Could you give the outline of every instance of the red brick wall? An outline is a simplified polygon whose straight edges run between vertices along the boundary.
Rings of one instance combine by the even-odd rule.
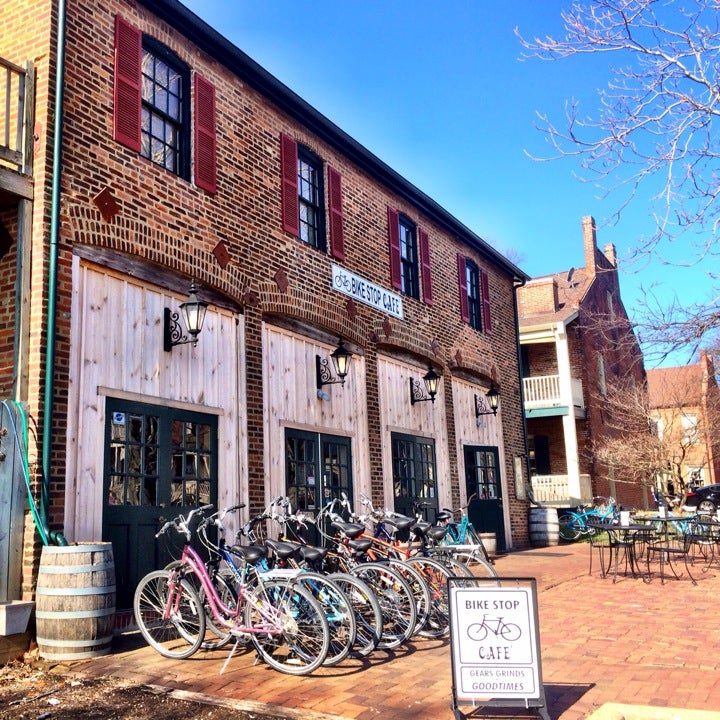
[[[377,352],[397,352],[431,358],[447,379],[451,372],[468,373],[479,379],[496,378],[502,395],[506,477],[512,478],[512,457],[525,452],[520,408],[512,278],[404,198],[393,194],[336,150],[290,118],[144,8],[134,2],[69,0],[67,7],[66,75],[56,359],[56,414],[53,437],[53,523],[61,522],[64,487],[65,412],[68,387],[72,245],[82,243],[108,247],[175,270],[181,278],[191,276],[244,306],[247,356],[249,486],[253,505],[264,502],[264,458],[261,322],[277,315],[298,320],[348,338],[363,349],[368,359],[367,389],[373,477],[380,477],[379,414],[373,363]],[[112,140],[114,15],[119,12],[128,22],[166,45],[216,87],[218,195],[211,195],[146,160]],[[389,288],[389,263],[386,207],[391,204],[429,233],[434,305],[403,297],[406,319],[383,326],[380,313],[359,304],[340,303],[329,282],[331,258],[282,231],[280,221],[280,133],[290,134],[342,174],[345,221],[345,268]],[[479,334],[460,321],[455,254],[461,251],[489,273],[493,318],[492,336]],[[527,504],[513,498],[514,484],[509,481],[511,521],[519,543],[527,538]],[[92,199],[107,187],[119,206],[119,213],[109,221],[103,220]],[[50,148],[46,92],[39,95],[38,120],[43,126],[44,150]],[[48,4],[27,2],[28,14],[46,26]],[[221,242],[229,253],[229,265],[221,266],[211,252]],[[447,408],[450,453],[455,453],[451,406]],[[453,464],[451,480],[457,494],[457,465]],[[36,231],[38,256],[45,235]],[[449,384],[445,382],[447,404],[453,402]],[[32,393],[40,395],[40,372]],[[49,67],[39,64],[43,78]],[[277,279],[287,278],[287,290]]]

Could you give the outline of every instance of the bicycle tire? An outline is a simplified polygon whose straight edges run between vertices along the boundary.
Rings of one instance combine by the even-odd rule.
[[[580,515],[573,512],[566,512],[559,516],[558,520],[559,526],[559,534],[562,539],[568,542],[576,541],[584,531],[585,524]]]
[[[354,647],[350,653],[351,657],[366,657],[376,649],[381,639],[383,628],[382,609],[371,587],[359,578],[347,573],[333,573],[328,576],[343,590],[350,601],[356,617],[356,639]]]
[[[367,583],[373,590],[381,607],[383,618],[383,631],[377,649],[388,650],[397,648],[409,639],[413,634],[416,622],[417,612],[412,590],[401,574],[384,564],[380,563],[360,563],[351,569],[351,573]]]
[[[351,602],[340,586],[327,576],[319,573],[308,571],[301,571],[294,580],[311,593],[320,602],[328,622],[330,633],[330,646],[323,665],[330,667],[339,664],[348,656],[356,640],[357,630],[357,621]]]
[[[171,617],[164,618],[165,610],[168,603],[170,570],[158,570],[147,574],[139,582],[134,594],[133,607],[136,622],[141,633],[148,644],[162,656],[174,659],[185,659],[194,654],[201,646],[205,638],[206,625],[202,602],[195,590],[187,580],[179,579],[174,592],[179,594],[176,608]]]
[[[429,620],[432,608],[432,601],[430,589],[423,575],[413,565],[408,563],[403,559],[390,558],[386,561],[390,567],[399,571],[410,586],[413,593],[416,606],[416,621],[413,635],[419,634]]]
[[[407,561],[422,574],[430,590],[431,596],[431,612],[425,627],[419,633],[422,637],[433,638],[444,637],[449,631],[449,611],[448,580],[453,574],[442,564],[431,558],[415,557]]]
[[[245,623],[247,627],[264,627],[269,625],[262,612],[272,616],[272,623],[281,629],[277,632],[268,626],[268,632],[252,632],[252,642],[258,654],[269,666],[283,673],[294,675],[307,675],[323,665],[329,651],[330,635],[329,627],[322,607],[312,594],[293,582],[266,581],[258,585],[254,598],[245,604]]]
[[[451,558],[453,567],[459,565],[469,571],[469,576],[485,578],[494,578],[498,577],[495,567],[484,559],[478,552],[461,552],[453,553]],[[461,578],[463,573],[459,572],[455,574]]]

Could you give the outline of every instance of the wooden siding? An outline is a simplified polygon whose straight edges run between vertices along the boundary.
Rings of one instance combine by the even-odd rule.
[[[65,501],[65,533],[70,541],[100,540],[102,533],[104,432],[105,428],[105,396],[128,398],[145,403],[176,406],[218,415],[218,503],[220,507],[247,500],[245,421],[240,411],[245,407],[242,360],[244,356],[242,316],[210,305],[199,341],[201,352],[190,345],[177,346],[170,352],[163,351],[163,311],[166,306],[176,310],[185,298],[147,285],[136,279],[74,258],[73,262],[73,288],[70,379],[68,396],[67,485]]]
[[[367,422],[367,402],[365,392],[365,362],[363,356],[354,353],[345,383],[325,386],[323,390],[330,396],[329,400],[319,399],[316,386],[316,354],[327,358],[335,347],[285,329],[265,324],[263,328],[263,348],[265,403],[265,436],[268,441],[265,454],[266,472],[266,500],[286,493],[284,428],[289,427],[314,432],[349,437],[351,441],[353,479],[355,495],[354,502],[359,508],[359,493],[370,494],[370,488]]]

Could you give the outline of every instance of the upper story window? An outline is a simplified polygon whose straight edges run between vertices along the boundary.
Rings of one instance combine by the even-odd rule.
[[[421,299],[428,305],[432,305],[432,284],[428,233],[395,209],[388,207],[388,230],[391,283],[393,287],[409,297]]]
[[[196,73],[192,77],[190,68],[171,50],[133,26],[118,15],[115,20],[114,129],[113,136],[115,140],[187,181],[193,178],[196,185],[212,193],[217,192],[216,160],[216,112],[215,89],[212,83]]]
[[[140,154],[183,178],[189,179],[189,126],[189,69],[168,51],[150,39],[144,38],[142,53],[142,106]]]
[[[307,149],[300,147],[298,151],[297,169],[298,179],[299,227],[299,238],[310,245],[324,251],[326,250],[324,196],[322,164],[318,158]]]
[[[489,275],[472,260],[458,253],[457,257],[458,287],[460,302],[461,319],[473,328],[486,334],[491,334],[491,322],[489,284]]]
[[[408,219],[401,215],[399,218],[399,238],[400,244],[401,286],[400,288],[403,294],[418,299],[419,295],[418,268],[418,257],[415,225]]]
[[[293,137],[281,133],[280,155],[281,171],[281,204],[282,228],[309,245],[325,252],[327,247],[325,191],[323,161],[308,148],[299,145]],[[344,219],[342,201],[342,183],[340,173],[328,165],[327,170],[329,229],[330,252],[338,260],[344,259]]]
[[[692,445],[699,444],[699,437],[698,418],[696,415],[683,413],[682,417],[683,437],[683,442]]]

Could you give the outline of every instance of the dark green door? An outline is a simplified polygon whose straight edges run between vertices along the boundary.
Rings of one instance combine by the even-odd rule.
[[[438,508],[435,445],[432,439],[396,433],[391,433],[394,498],[394,511],[412,517],[416,516],[416,503],[423,503],[422,512],[426,520],[434,521]]]
[[[118,609],[130,609],[136,584],[147,572],[162,567],[181,553],[182,542],[178,535],[169,533],[156,540],[155,534],[163,523],[200,505],[217,502],[217,420],[215,416],[130,401],[108,398],[105,441],[103,540],[112,542],[115,565]]]
[[[468,503],[468,515],[475,528],[482,533],[496,533],[497,552],[504,552],[505,546],[502,488],[499,469],[498,452],[497,447],[465,446],[464,453],[466,484]]]
[[[315,433],[287,428],[286,433],[286,482],[287,494],[293,509],[314,517],[321,508],[344,493],[353,502],[351,440],[346,437]],[[305,539],[314,544],[321,544],[321,540],[313,525],[308,525],[308,529],[302,533]]]

